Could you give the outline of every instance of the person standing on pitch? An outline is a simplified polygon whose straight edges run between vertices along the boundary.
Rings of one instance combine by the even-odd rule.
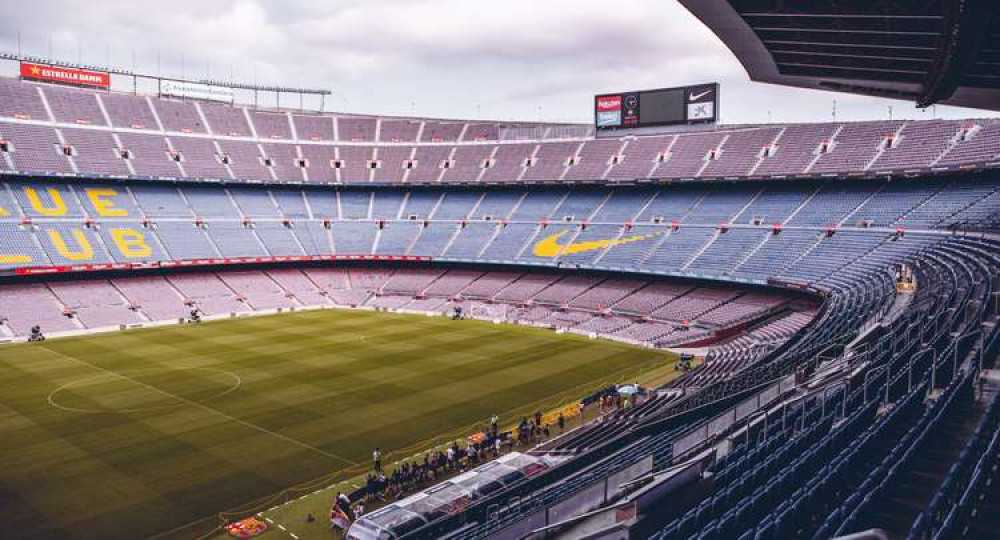
[[[382,457],[382,453],[379,447],[374,450],[373,454],[374,470],[380,472],[382,471],[382,465],[381,461]]]

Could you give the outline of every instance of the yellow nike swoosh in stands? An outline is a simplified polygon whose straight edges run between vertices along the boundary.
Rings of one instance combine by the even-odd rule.
[[[618,239],[611,239],[571,243],[564,245],[558,243],[559,239],[566,235],[570,231],[562,231],[546,238],[536,244],[533,249],[533,254],[538,257],[544,257],[548,258],[587,252],[644,240],[659,236],[663,232],[657,232],[650,234],[631,236]]]

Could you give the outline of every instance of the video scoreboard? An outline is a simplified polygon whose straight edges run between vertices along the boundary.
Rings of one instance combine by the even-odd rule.
[[[595,125],[598,130],[629,129],[645,127],[700,123],[713,123],[717,120],[719,92],[719,83],[713,83],[692,86],[599,95],[595,97]]]

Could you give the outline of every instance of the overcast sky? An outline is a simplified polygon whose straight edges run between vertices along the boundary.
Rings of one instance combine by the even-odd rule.
[[[350,112],[448,117],[592,122],[593,94],[610,91],[667,87],[714,81],[722,83],[721,120],[726,123],[780,121],[830,121],[835,98],[838,119],[887,119],[890,105],[896,118],[964,117],[987,115],[981,111],[944,107],[921,112],[910,103],[752,84],[740,65],[720,41],[674,0],[505,0],[494,2],[467,0],[179,0],[164,2],[125,0],[0,0],[0,50],[17,52],[19,37],[22,52],[71,61],[117,65],[149,73],[217,79],[331,89],[326,109]],[[3,74],[14,74],[14,65],[3,65]]]

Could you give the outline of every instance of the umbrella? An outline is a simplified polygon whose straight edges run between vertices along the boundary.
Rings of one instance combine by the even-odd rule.
[[[625,396],[632,395],[639,393],[639,389],[638,385],[634,384],[629,384],[623,385],[617,388],[618,393]]]

